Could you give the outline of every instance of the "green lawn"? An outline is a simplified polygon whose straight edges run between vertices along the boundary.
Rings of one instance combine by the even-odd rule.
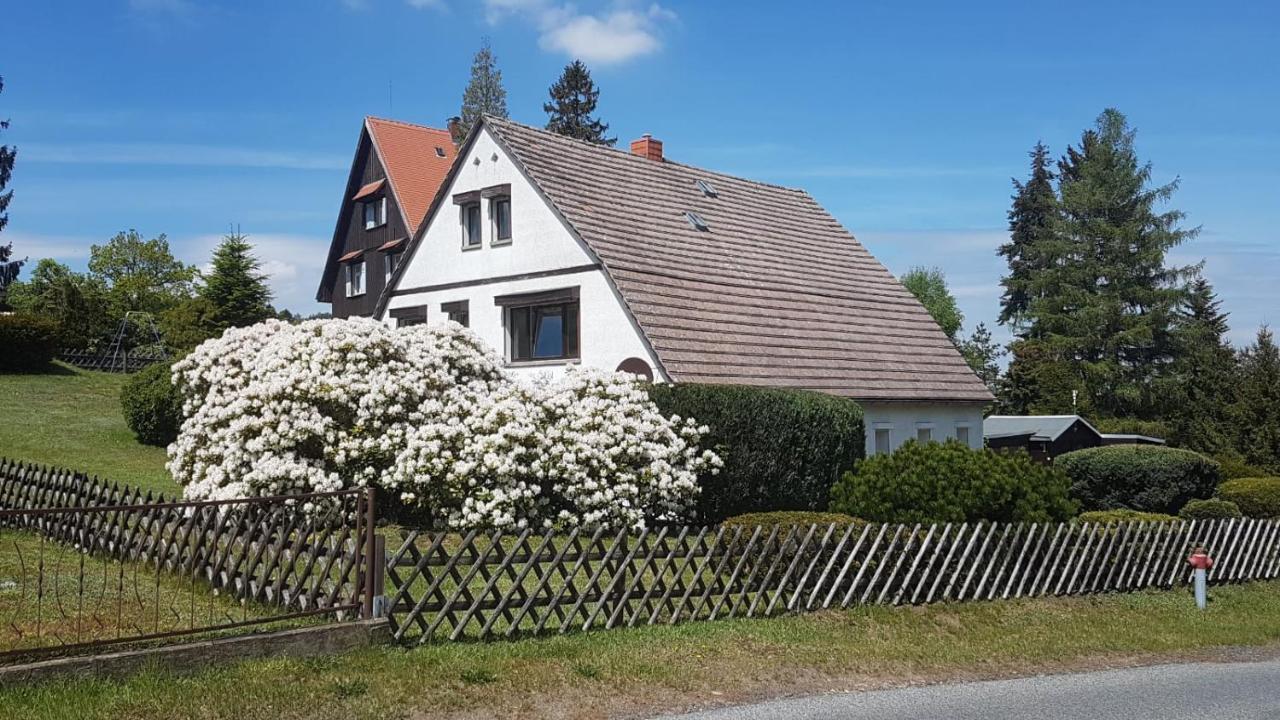
[[[179,490],[164,467],[166,456],[163,448],[145,446],[137,442],[123,420],[119,396],[128,375],[77,370],[57,363],[57,371],[44,374],[0,374],[0,457],[65,467],[133,486],[174,494]]]
[[[156,669],[123,682],[71,680],[0,690],[0,705],[14,718],[232,718],[244,720],[288,718],[595,717],[633,716],[770,695],[857,689],[941,679],[993,677],[1094,667],[1190,654],[1228,645],[1265,645],[1280,642],[1280,582],[1216,588],[1208,612],[1197,612],[1187,592],[1175,591],[905,608],[873,607],[764,620],[739,620],[599,632],[506,642],[429,645],[409,650],[390,647],[307,661],[282,659],[255,660],[179,678]]]

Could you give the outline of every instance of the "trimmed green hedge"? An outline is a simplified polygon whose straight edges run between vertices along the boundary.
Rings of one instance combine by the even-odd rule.
[[[796,526],[823,525],[836,524],[842,526],[852,524],[860,526],[867,524],[863,520],[841,513],[797,511],[779,511],[742,514],[727,519],[721,524],[728,528],[740,526],[747,528],[753,528],[757,526],[778,526],[785,528]]]
[[[1025,452],[1002,452],[971,449],[955,441],[922,444],[911,440],[891,454],[875,455],[859,463],[855,471],[847,473],[833,488],[830,509],[875,522],[922,523],[991,521],[1014,522],[1064,521],[1074,515],[1074,505],[1068,498],[1069,479],[1060,470],[1034,462]]]
[[[1073,520],[1073,522],[1103,524],[1135,521],[1152,522],[1160,522],[1175,521],[1180,519],[1171,515],[1160,513],[1141,512],[1129,509],[1113,509],[1111,510],[1091,511],[1082,513]]]
[[[1221,469],[1218,463],[1193,451],[1158,446],[1116,445],[1084,449],[1061,455],[1053,462],[1071,477],[1071,496],[1086,510],[1101,510],[1127,508],[1140,511],[1169,514],[1177,511],[1190,500],[1210,497],[1221,480]]]
[[[1256,518],[1271,518],[1280,517],[1280,477],[1257,477],[1230,480],[1221,484],[1217,493],[1218,498],[1235,503],[1244,516]]]
[[[1212,498],[1193,500],[1189,501],[1179,512],[1179,517],[1188,520],[1204,520],[1238,518],[1242,516],[1242,512],[1236,503],[1226,500]]]
[[[42,369],[52,361],[58,350],[60,329],[57,322],[34,315],[16,313],[0,315],[0,372],[22,372]]]
[[[1098,419],[1090,419],[1090,423],[1101,433],[1114,434],[1132,434],[1165,439],[1169,437],[1171,432],[1167,424],[1162,421],[1154,420],[1145,420],[1126,418],[1102,418]]]
[[[726,463],[719,473],[702,477],[698,513],[701,522],[714,523],[745,513],[785,510],[817,511],[826,509],[832,484],[864,454],[865,441],[861,408],[854,401],[825,394],[797,390],[729,385],[682,383],[650,385],[650,396],[664,414],[691,417],[711,429],[703,443],[718,452]]]
[[[140,442],[150,445],[165,446],[175,440],[182,421],[181,402],[177,390],[172,384],[170,374],[170,363],[156,363],[145,368],[132,376],[121,390],[121,402],[125,421]]]

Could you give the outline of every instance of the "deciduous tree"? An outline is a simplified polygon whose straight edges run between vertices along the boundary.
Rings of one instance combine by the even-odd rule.
[[[938,268],[913,267],[901,279],[902,284],[918,299],[948,337],[954,341],[958,332],[963,324],[963,315],[959,309],[955,299],[947,287],[944,273]]]

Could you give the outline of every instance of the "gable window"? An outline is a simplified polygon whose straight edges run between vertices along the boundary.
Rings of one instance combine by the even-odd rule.
[[[497,297],[494,303],[503,307],[507,332],[507,357],[512,363],[579,359],[579,304],[578,287],[559,290]]]
[[[490,199],[490,211],[494,228],[494,243],[510,241],[512,236],[511,225],[511,201],[509,196],[499,196]]]
[[[400,253],[396,252],[389,252],[384,255],[384,284],[389,284],[392,277],[399,264],[400,257]]]
[[[459,301],[442,303],[441,310],[447,317],[451,321],[456,322],[465,327],[469,327],[469,301],[463,300]]]
[[[346,295],[348,298],[362,295],[366,292],[365,287],[365,260],[349,262],[345,267]]]
[[[390,316],[394,320],[396,328],[401,328],[416,325],[425,324],[427,320],[427,306],[412,306],[410,307],[394,308],[389,311]]]
[[[461,210],[462,214],[463,244],[464,248],[471,248],[480,247],[482,243],[482,221],[480,204],[476,202],[463,205]]]
[[[874,430],[874,450],[875,454],[886,454],[891,452],[892,448],[892,428],[889,426],[877,426]]]
[[[367,231],[382,226],[386,224],[386,196],[366,201],[362,203],[362,207],[364,226]]]

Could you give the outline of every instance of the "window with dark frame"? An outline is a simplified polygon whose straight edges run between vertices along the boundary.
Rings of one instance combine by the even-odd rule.
[[[579,304],[577,300],[560,303],[509,307],[507,311],[509,346],[509,354],[512,362],[523,362],[547,360],[575,359],[579,357]]]
[[[512,237],[511,220],[511,201],[509,196],[499,196],[491,199],[491,213],[494,225],[495,242],[509,241]]]
[[[482,243],[482,217],[480,203],[470,203],[462,206],[463,242],[465,247],[479,247]]]
[[[390,315],[395,322],[395,327],[400,328],[424,324],[427,322],[427,306],[412,306],[410,307],[394,308],[389,311]]]
[[[446,315],[448,319],[465,327],[469,327],[469,301],[463,300],[459,301],[442,303],[441,308],[442,313]]]

